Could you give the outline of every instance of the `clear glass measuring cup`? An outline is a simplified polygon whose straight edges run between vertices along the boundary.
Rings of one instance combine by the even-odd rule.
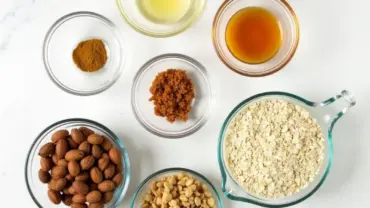
[[[224,122],[219,136],[218,149],[218,160],[222,177],[222,190],[225,196],[229,199],[253,204],[266,207],[285,207],[293,205],[303,201],[315,193],[323,183],[328,175],[331,167],[333,156],[333,142],[332,133],[335,123],[346,113],[348,109],[356,104],[354,97],[347,91],[343,90],[341,93],[322,102],[312,102],[296,95],[284,92],[268,92],[255,95],[243,101],[233,109]],[[325,147],[324,151],[325,155],[324,161],[318,174],[312,182],[307,187],[296,193],[290,196],[274,199],[261,198],[247,192],[234,180],[225,163],[224,152],[224,145],[225,135],[229,125],[236,114],[247,105],[265,99],[282,99],[300,106],[306,109],[321,127],[325,141]]]

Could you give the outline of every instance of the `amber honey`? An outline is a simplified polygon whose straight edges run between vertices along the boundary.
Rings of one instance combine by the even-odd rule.
[[[228,23],[226,30],[226,43],[230,51],[234,57],[243,62],[251,64],[257,64],[265,62],[272,58],[279,50],[281,44],[282,34],[278,19],[269,11],[261,7],[247,7],[234,14]]]

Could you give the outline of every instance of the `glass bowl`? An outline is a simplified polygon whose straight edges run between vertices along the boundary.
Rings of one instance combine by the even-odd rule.
[[[124,44],[123,37],[116,26],[110,20],[103,16],[92,12],[75,12],[64,16],[55,22],[48,31],[45,38],[43,48],[43,58],[45,67],[52,81],[61,89],[69,93],[83,96],[97,94],[107,89],[115,83],[121,75],[125,62],[128,51]],[[95,72],[84,72],[76,66],[72,58],[72,52],[81,41],[87,40],[92,38],[101,39],[104,43],[107,51],[108,59],[104,67]]]
[[[217,205],[216,208],[222,208],[224,207],[222,201],[222,200],[216,189],[212,184],[206,177],[199,173],[195,171],[189,169],[183,168],[167,168],[169,169],[164,169],[156,172],[147,177],[139,186],[136,191],[131,201],[131,205],[130,208],[141,208],[141,201],[150,188],[153,180],[159,180],[164,177],[176,175],[182,172],[186,175],[191,175],[194,179],[199,180],[202,184],[206,184],[209,190],[214,198],[217,202],[215,204]]]
[[[179,138],[187,136],[199,130],[207,121],[211,111],[212,105],[212,98],[213,94],[206,70],[199,62],[187,56],[179,54],[165,54],[153,58],[143,65],[135,76],[132,89],[132,106],[135,116],[142,126],[152,133],[159,136],[167,138]],[[195,87],[195,98],[192,104],[192,110],[189,114],[189,120],[185,122],[183,121],[176,121],[173,123],[168,122],[164,117],[159,117],[154,114],[154,103],[148,100],[151,97],[150,88],[154,79],[158,73],[168,69],[182,69],[186,70],[187,74],[191,79]]]
[[[214,19],[213,26],[213,43],[216,51],[219,57],[226,66],[235,72],[245,76],[256,77],[266,76],[274,73],[282,69],[292,58],[298,45],[299,39],[299,27],[298,20],[293,10],[285,0],[228,0],[223,3],[219,9]],[[272,58],[267,61],[260,64],[248,64],[240,61],[232,55],[227,46],[225,37],[226,35],[226,28],[230,19],[235,13],[244,8],[252,6],[257,7],[262,7],[270,11],[275,15],[279,22],[282,33],[282,40],[280,49]]]
[[[228,199],[250,203],[261,206],[274,208],[291,206],[305,200],[314,194],[324,182],[328,175],[331,167],[333,155],[333,138],[332,134],[335,123],[356,103],[355,99],[348,91],[344,90],[339,94],[322,102],[312,102],[296,95],[284,92],[268,92],[255,95],[243,101],[233,109],[224,122],[219,136],[218,149],[218,160],[221,171],[222,179],[222,190]],[[279,198],[263,198],[247,192],[236,180],[228,169],[228,166],[225,162],[225,135],[231,122],[238,113],[247,106],[251,104],[266,99],[281,99],[302,107],[307,110],[320,126],[325,140],[324,145],[324,152],[325,156],[320,169],[313,181],[308,184],[308,186],[290,196],[287,196]]]
[[[51,136],[56,130],[63,129],[71,130],[73,128],[84,126],[89,128],[96,132],[109,138],[113,145],[121,150],[122,155],[123,171],[124,178],[121,185],[115,190],[114,196],[110,203],[105,205],[106,208],[113,208],[117,207],[124,197],[126,193],[129,183],[131,169],[128,154],[121,140],[110,130],[106,127],[94,121],[78,118],[73,118],[59,121],[49,126],[37,136],[28,153],[25,166],[25,175],[27,188],[33,200],[38,207],[67,207],[62,203],[59,205],[52,204],[48,198],[47,193],[48,188],[47,184],[41,183],[38,177],[38,172],[40,168],[40,157],[38,154],[40,148],[46,143],[51,142]]]
[[[180,33],[184,31],[192,25],[199,17],[202,13],[206,3],[206,0],[189,0],[189,7],[187,11],[182,18],[175,22],[166,24],[162,23],[161,24],[153,22],[147,19],[145,15],[141,11],[139,7],[139,0],[116,0],[117,5],[120,12],[123,17],[130,26],[137,31],[143,34],[148,36],[161,38],[173,36]]]

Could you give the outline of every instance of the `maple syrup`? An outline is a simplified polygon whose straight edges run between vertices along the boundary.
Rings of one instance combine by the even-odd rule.
[[[226,43],[233,56],[244,63],[253,64],[259,64],[267,61],[273,57],[279,50],[281,44],[282,34],[278,20],[271,12],[264,8],[260,7],[247,7],[235,13],[230,19],[226,28]]]

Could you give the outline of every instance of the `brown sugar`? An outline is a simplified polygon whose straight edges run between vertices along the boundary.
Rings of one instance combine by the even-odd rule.
[[[100,69],[104,66],[107,61],[107,52],[104,44],[102,40],[96,39],[89,39],[91,40],[81,41],[73,52],[73,59],[75,63],[82,71],[89,72],[94,72]]]
[[[188,121],[188,114],[192,108],[192,101],[195,97],[195,88],[190,78],[189,78],[184,70],[169,69],[159,73],[154,80],[150,89],[152,96],[149,100],[154,101],[155,109],[154,107],[155,115],[165,117],[168,121],[172,123],[176,120]]]

